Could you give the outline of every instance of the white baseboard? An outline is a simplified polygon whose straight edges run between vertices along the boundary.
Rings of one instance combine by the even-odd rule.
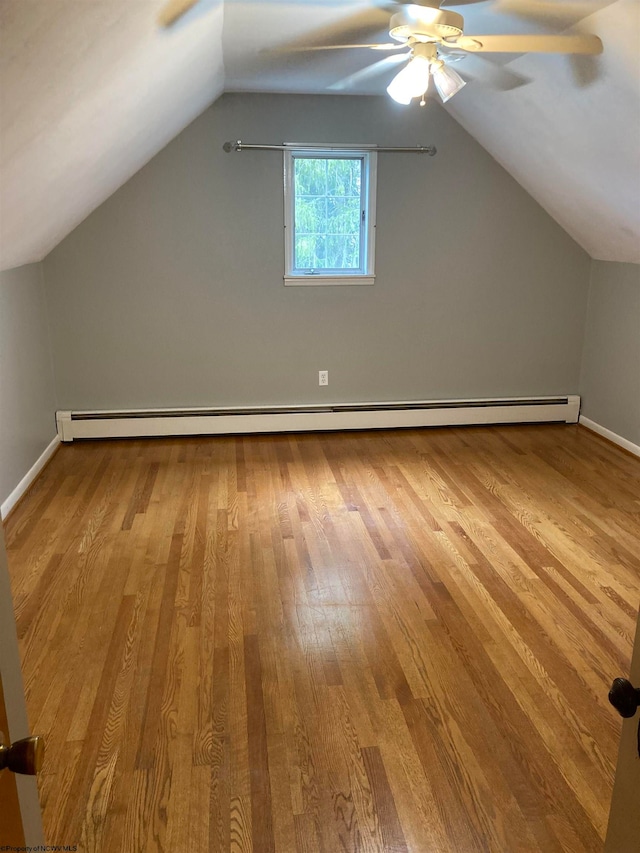
[[[33,482],[60,445],[60,438],[56,435],[34,464],[6,499],[0,506],[0,517],[3,521],[8,515]]]
[[[635,444],[619,435],[584,416],[579,416],[579,423],[594,432],[602,436],[635,455],[640,457],[640,446]]]
[[[577,396],[559,397],[387,402],[250,408],[128,410],[116,411],[57,411],[58,436],[64,443],[76,439],[269,433],[335,430],[362,430],[417,427],[522,423],[577,422],[580,400]]]

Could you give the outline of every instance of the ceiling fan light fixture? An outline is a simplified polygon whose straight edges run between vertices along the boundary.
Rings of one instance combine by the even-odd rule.
[[[440,61],[437,65],[435,62],[432,71],[435,86],[444,104],[467,84],[457,72]]]
[[[397,102],[407,106],[413,98],[422,96],[428,88],[431,65],[430,60],[423,56],[417,55],[412,57],[406,66],[396,75],[387,88],[388,94]]]
[[[400,42],[405,42],[411,39],[424,42],[434,40],[457,37],[463,34],[464,18],[457,13],[435,7],[412,4],[403,6],[402,10],[391,17],[389,33],[392,38]]]

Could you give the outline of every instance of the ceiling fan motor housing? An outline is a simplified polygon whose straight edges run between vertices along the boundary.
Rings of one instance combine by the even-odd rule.
[[[412,7],[395,14],[391,17],[389,35],[398,42],[407,42],[410,38],[419,41],[439,41],[460,36],[463,31],[464,20],[462,16],[454,12],[428,7]]]

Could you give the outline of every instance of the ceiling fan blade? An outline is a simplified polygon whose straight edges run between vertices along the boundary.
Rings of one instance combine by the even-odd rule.
[[[320,51],[350,49],[365,48],[380,51],[406,50],[406,44],[392,43],[383,43],[381,44],[348,44],[326,45],[300,45],[269,49],[265,52],[272,53],[291,53]]]
[[[601,40],[596,35],[584,34],[573,35],[495,35],[461,36],[446,43],[470,52],[534,53],[556,53],[593,55],[602,53],[603,47]]]
[[[277,47],[263,51],[267,53],[283,53],[316,50],[367,47],[381,42],[384,37],[388,36],[389,14],[379,7],[374,5],[373,7],[365,8],[347,17],[309,33],[294,40]],[[402,44],[394,43],[387,47],[381,46],[376,49],[396,49],[406,47]]]
[[[163,27],[168,27],[176,22],[201,0],[168,0],[162,8],[158,16],[158,24]]]
[[[456,70],[464,77],[468,77],[499,91],[509,91],[518,88],[531,82],[529,78],[514,71],[505,65],[497,65],[490,61],[486,56],[467,53],[461,57],[454,54],[450,56],[444,51],[438,51],[447,65],[453,60],[464,59],[458,66],[456,63]]]
[[[328,86],[328,90],[341,91],[349,89],[355,85],[387,71],[401,63],[408,61],[409,57],[408,52],[403,54],[396,54],[388,56]]]

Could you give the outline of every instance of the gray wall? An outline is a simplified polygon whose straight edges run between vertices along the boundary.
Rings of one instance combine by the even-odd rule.
[[[0,504],[4,502],[55,436],[55,398],[50,347],[41,264],[33,264],[0,273]]]
[[[580,387],[582,398],[581,414],[640,447],[640,265],[593,260]]]
[[[587,255],[475,141],[432,100],[425,109],[403,108],[384,98],[241,95],[226,94],[87,219],[44,260],[60,408],[92,408],[371,400],[577,393],[590,261]],[[282,156],[272,152],[223,153],[221,144],[228,139],[250,142],[356,142],[395,145],[436,144],[438,156],[381,154],[378,161],[377,280],[373,287],[283,287]],[[318,388],[318,369],[329,369],[330,387]]]

